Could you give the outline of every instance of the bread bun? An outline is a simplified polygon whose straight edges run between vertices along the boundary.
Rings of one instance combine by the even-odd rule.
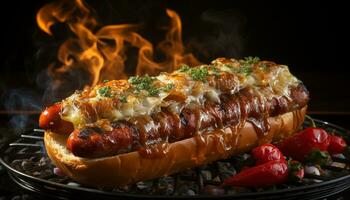
[[[260,144],[280,141],[296,132],[303,122],[306,110],[306,106],[304,108],[278,116],[267,118],[271,129],[268,133],[263,136],[259,136],[251,123],[246,122],[242,128],[237,132],[235,127],[228,127],[221,131],[217,130],[212,131],[199,137],[194,137],[171,143],[165,147],[166,152],[164,156],[160,158],[149,158],[143,157],[137,152],[126,153],[114,156],[99,158],[83,158],[74,156],[66,147],[67,135],[60,135],[46,130],[44,140],[48,155],[57,167],[58,167],[67,175],[77,182],[92,186],[121,186],[140,181],[152,179],[172,174],[186,169],[191,168],[242,153],[250,150]]]

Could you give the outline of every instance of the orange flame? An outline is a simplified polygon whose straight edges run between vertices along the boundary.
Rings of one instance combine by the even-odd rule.
[[[182,28],[180,18],[176,12],[169,9],[165,10],[171,21],[170,27],[165,36],[165,40],[159,43],[158,47],[165,56],[165,60],[157,63],[154,59],[154,49],[151,43],[136,32],[138,26],[130,24],[111,25],[105,26],[96,31],[95,30],[98,24],[85,4],[83,0],[79,0],[71,1],[67,0],[50,3],[41,8],[37,14],[37,22],[40,28],[49,35],[53,35],[49,28],[56,23],[66,23],[76,37],[67,39],[60,47],[58,53],[58,59],[63,65],[57,68],[51,66],[49,71],[54,80],[57,73],[63,73],[74,68],[84,67],[91,75],[91,81],[90,86],[94,86],[101,81],[106,79],[110,80],[127,78],[125,71],[125,62],[127,58],[126,52],[129,45],[138,49],[138,57],[136,69],[136,74],[141,75],[146,74],[155,75],[162,71],[171,71],[177,68],[182,64],[197,65],[201,63],[190,53],[186,53],[181,34]]]

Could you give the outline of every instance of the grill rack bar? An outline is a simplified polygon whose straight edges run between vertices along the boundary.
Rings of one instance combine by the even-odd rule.
[[[27,143],[13,142],[15,143],[11,143],[8,145],[12,147],[13,146],[20,146],[35,147],[42,147],[42,145],[37,143]]]
[[[29,135],[21,134],[22,139],[23,138],[27,138],[34,139],[43,140],[43,137],[41,136],[37,136]]]
[[[31,143],[25,142],[20,141],[20,139],[15,141],[15,142],[10,143],[9,146],[13,147],[16,146],[36,147],[43,147],[43,145],[36,142],[40,141],[42,142],[44,138],[43,136],[38,136],[37,133],[41,134],[45,132],[43,129],[39,129],[35,128],[31,131],[28,131],[20,135],[20,138],[25,139],[31,139],[36,141],[35,143]]]
[[[34,132],[39,132],[44,133],[45,131],[46,130],[34,128],[33,131]]]

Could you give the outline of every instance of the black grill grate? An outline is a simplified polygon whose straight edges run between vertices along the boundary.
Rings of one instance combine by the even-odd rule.
[[[59,176],[54,173],[54,166],[46,155],[43,140],[43,131],[38,128],[20,135],[22,137],[4,147],[1,161],[7,169],[10,176],[18,185],[28,190],[39,194],[43,196],[60,198],[83,197],[87,199],[106,198],[119,198],[123,199],[128,198],[162,198],[166,197],[173,198],[226,198],[249,199],[317,199],[333,195],[345,190],[350,187],[350,179],[349,158],[343,157],[333,157],[333,163],[324,168],[326,175],[319,176],[311,174],[307,174],[306,178],[301,182],[284,184],[273,187],[261,189],[257,189],[239,188],[235,187],[223,189],[217,186],[224,179],[235,173],[235,164],[237,157],[232,158],[215,162],[209,165],[187,170],[181,173],[167,177],[149,181],[140,182],[136,184],[120,188],[94,188],[81,185],[76,183],[67,177],[63,177]],[[342,128],[332,124],[318,120],[316,120],[317,125],[335,133],[346,137],[349,132]],[[304,126],[308,126],[307,121]]]

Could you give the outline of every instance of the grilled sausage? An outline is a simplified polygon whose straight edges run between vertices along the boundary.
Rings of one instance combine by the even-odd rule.
[[[56,133],[61,134],[68,134],[72,132],[74,130],[73,125],[71,122],[66,121],[62,119],[61,118],[59,114],[61,111],[61,103],[57,103],[45,109],[41,114],[39,118],[39,127],[44,129],[46,130],[50,130]]]
[[[74,155],[82,157],[97,157],[113,155],[137,150],[141,150],[145,156],[150,156],[152,152],[144,150],[149,148],[154,144],[166,142],[170,143],[194,136],[194,135],[209,129],[213,129],[222,128],[228,126],[236,126],[243,122],[248,121],[252,123],[257,133],[263,137],[263,134],[269,130],[267,120],[268,116],[275,116],[304,107],[308,99],[308,93],[305,87],[301,83],[296,87],[291,88],[291,101],[283,96],[279,97],[275,97],[270,101],[265,101],[250,92],[249,89],[245,89],[234,95],[225,94],[220,96],[220,103],[207,102],[202,106],[187,107],[183,108],[179,115],[166,110],[156,113],[151,116],[141,116],[130,119],[113,122],[111,131],[105,131],[97,127],[86,127],[81,130],[75,130],[70,136],[67,141],[67,147]],[[160,156],[157,154],[151,156]]]

